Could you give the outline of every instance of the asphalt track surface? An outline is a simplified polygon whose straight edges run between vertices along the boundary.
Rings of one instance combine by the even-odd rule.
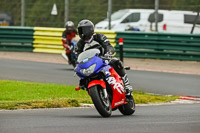
[[[62,84],[71,85],[78,85],[79,80],[78,76],[74,77],[74,72],[72,66],[64,64],[46,63],[28,61],[10,60],[0,59],[0,79],[18,80],[25,81],[39,82],[50,83]],[[127,72],[128,74],[129,79],[135,90],[143,90],[147,92],[159,94],[179,95],[200,96],[200,75],[179,74],[173,73],[156,72],[144,71],[132,71],[132,70]]]
[[[150,106],[136,107],[136,111],[134,115],[130,116],[125,116],[121,115],[119,111],[114,111],[111,117],[105,118],[100,117],[96,110],[93,108],[76,108],[54,109],[25,110],[9,111],[0,111],[0,133],[199,133],[200,129],[200,104],[181,104],[177,105],[170,105],[154,106]]]
[[[67,133],[122,133],[120,132],[127,133],[199,133],[200,129],[200,104],[175,104],[171,105],[149,106],[136,106],[136,111],[134,115],[130,116],[122,116],[119,111],[114,111],[111,117],[107,118],[102,118],[94,108],[74,108],[52,109],[25,110],[5,111],[0,111],[0,133]],[[78,83],[78,77],[73,77],[74,72],[71,66],[63,64],[43,63],[27,61],[5,60],[0,58],[0,79],[18,80],[27,81],[50,83],[77,85]],[[134,88],[143,90],[154,93],[163,94],[187,95],[200,96],[200,84],[199,82],[200,76],[194,75],[177,74],[141,71],[129,71],[128,75],[132,84],[134,84]]]

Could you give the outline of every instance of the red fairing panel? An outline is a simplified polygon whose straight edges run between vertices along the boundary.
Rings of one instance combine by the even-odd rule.
[[[109,77],[108,78],[107,82],[109,83],[113,91],[113,97],[112,106],[111,104],[112,108],[112,109],[116,107],[125,103],[125,94],[123,82],[121,78],[113,68],[108,69],[110,70],[111,76]]]
[[[98,80],[94,80],[92,81],[88,84],[88,88],[93,87],[91,86],[99,85],[103,87],[101,88],[106,88],[106,85],[104,81]]]

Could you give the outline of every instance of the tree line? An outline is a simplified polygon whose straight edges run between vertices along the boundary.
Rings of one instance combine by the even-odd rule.
[[[64,25],[64,17],[65,7],[64,9],[65,0],[25,0],[25,26],[30,26],[53,27],[63,27]],[[94,22],[95,24],[100,21],[106,18],[107,17],[108,1],[109,0],[68,0],[69,2],[69,14],[68,18],[72,21],[77,25],[80,20],[84,19],[88,19]],[[197,12],[200,8],[200,0],[159,0],[159,9],[174,10],[184,10],[193,11]],[[122,9],[154,9],[154,1],[156,0],[112,0],[112,12]],[[15,25],[20,25],[21,15],[21,0],[0,0],[0,12],[8,12],[13,17]],[[53,9],[53,4],[56,4],[58,14],[56,15],[51,15],[52,7]]]

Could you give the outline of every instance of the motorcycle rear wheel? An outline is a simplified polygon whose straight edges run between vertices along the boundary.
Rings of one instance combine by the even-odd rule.
[[[111,116],[112,112],[111,105],[111,101],[110,103],[109,97],[105,97],[103,92],[103,88],[100,86],[94,86],[90,87],[90,95],[96,109],[102,117],[107,117]]]
[[[118,107],[119,111],[124,115],[132,115],[135,111],[135,102],[133,96],[131,96],[133,95],[129,96],[128,100],[129,98],[129,100],[127,104],[122,105]]]

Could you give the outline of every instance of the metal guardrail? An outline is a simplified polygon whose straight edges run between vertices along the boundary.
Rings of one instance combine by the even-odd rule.
[[[64,28],[59,28],[39,27],[25,27],[5,26],[0,26],[0,51],[24,51],[35,52],[54,53],[60,53],[64,52],[64,49],[62,45],[62,32],[66,29]],[[116,33],[113,31],[103,30],[99,31],[94,31],[97,33],[102,33],[106,35],[109,39],[112,45],[114,46],[116,45],[115,41]]]
[[[149,33],[129,31],[125,32],[116,32],[107,30],[103,31],[95,31],[95,33],[102,33],[106,35],[110,41],[113,46],[115,46],[117,52],[117,56],[119,56],[119,49],[118,40],[119,38],[123,38],[124,42],[123,43],[123,53],[124,57],[133,58],[145,58],[166,59],[185,60],[189,60],[200,61],[200,35],[196,34],[180,34],[158,33]],[[4,26],[0,26],[0,51],[24,51],[35,52],[56,53],[60,53],[64,52],[62,44],[62,33],[64,30],[64,28],[33,27],[26,27]]]
[[[0,26],[0,51],[21,51],[32,52],[33,48],[32,41],[33,43],[33,35],[34,31],[32,27],[25,27],[5,26]]]
[[[54,53],[63,53],[64,51],[62,44],[62,32],[66,29],[64,28],[57,28],[39,27],[34,27],[34,37],[33,45],[34,49],[33,52],[37,52]],[[109,39],[112,45],[114,46],[116,45],[115,41],[116,33],[114,31],[102,30],[98,31],[95,31],[95,33],[102,33],[106,35]]]
[[[40,27],[34,27],[34,34],[33,38],[34,38],[33,44],[34,50],[33,48],[33,52],[37,52],[52,53],[60,53],[64,52],[64,49],[62,45],[62,32],[66,29],[62,28],[56,28]]]
[[[129,31],[131,32],[115,32],[117,33],[116,42],[118,43],[118,38],[122,38],[124,39],[124,43],[123,52],[124,57],[135,58],[145,58],[166,59],[185,60],[189,60],[200,61],[200,35],[194,34],[180,34],[160,33],[148,33]],[[117,56],[119,56],[119,47],[118,45],[116,46]]]

